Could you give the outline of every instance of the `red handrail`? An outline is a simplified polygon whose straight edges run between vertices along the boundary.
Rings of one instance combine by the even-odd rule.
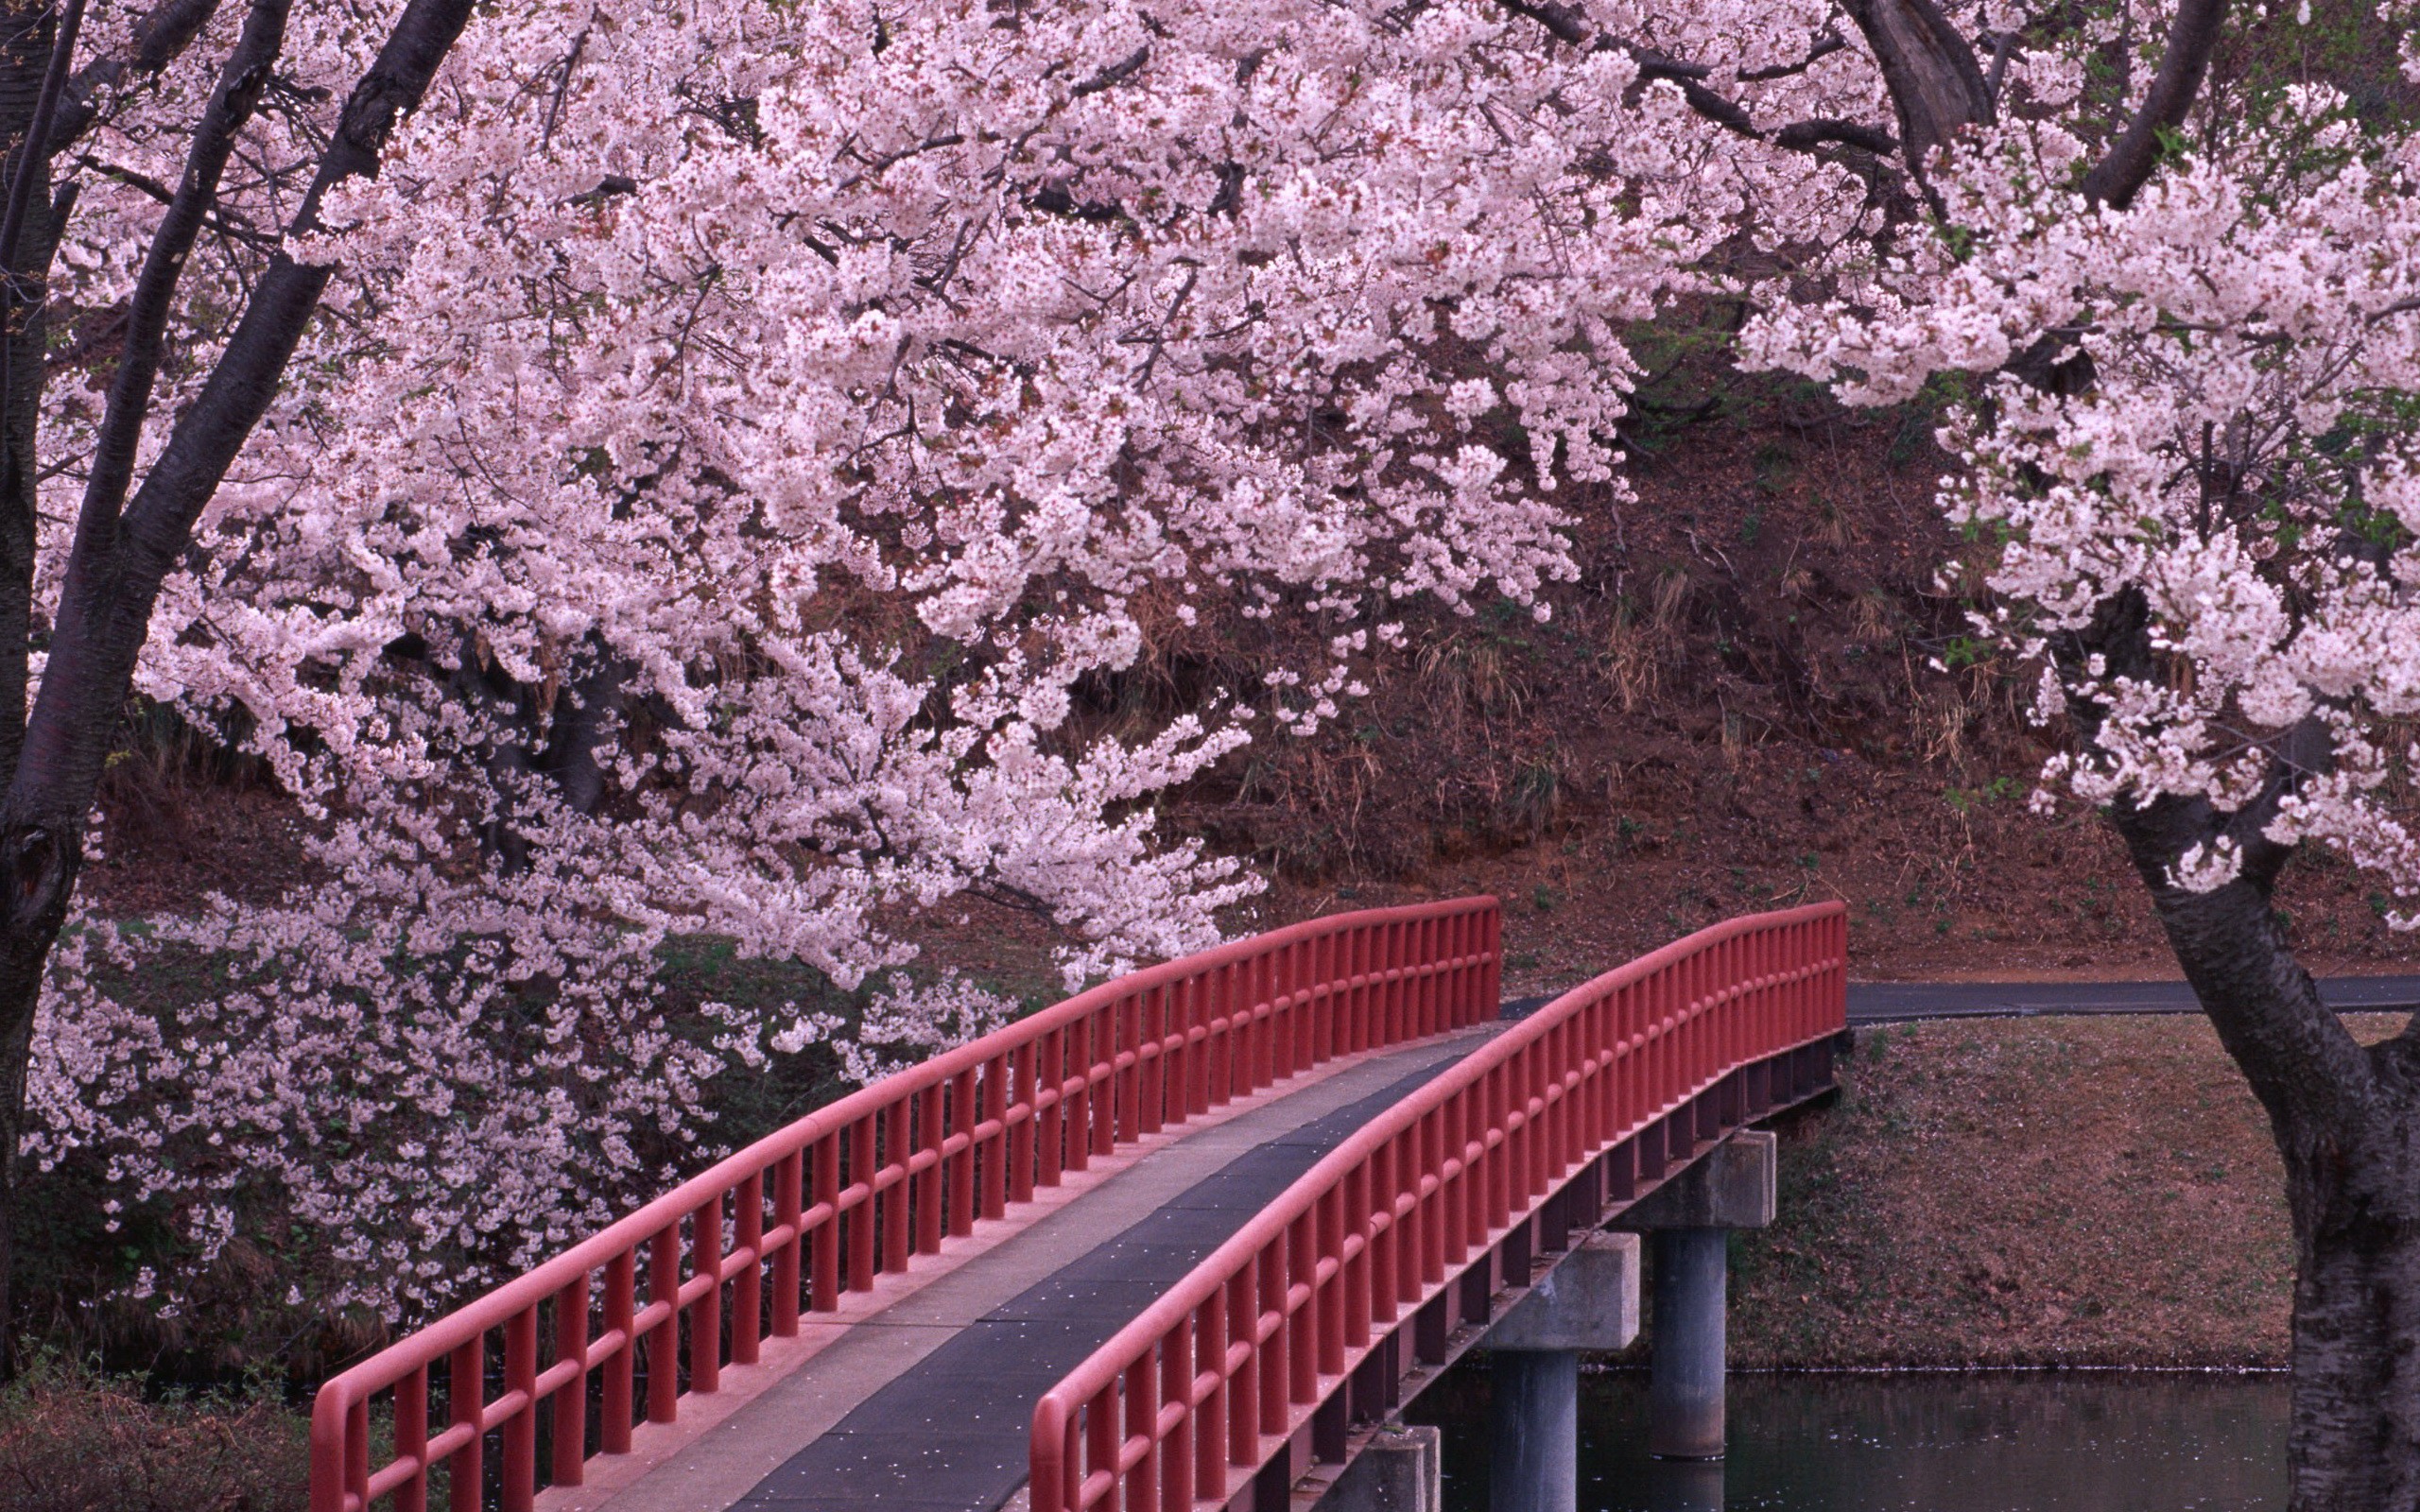
[[[447,1464],[454,1512],[479,1512],[488,1435],[497,1434],[504,1512],[528,1512],[537,1488],[540,1414],[551,1416],[551,1485],[582,1482],[591,1375],[601,1376],[600,1453],[630,1452],[643,1352],[646,1419],[675,1422],[683,1396],[717,1391],[722,1366],[755,1364],[765,1336],[797,1336],[802,1311],[824,1311],[941,1246],[1118,1148],[1333,1057],[1461,1028],[1496,1013],[1501,922],[1494,898],[1352,913],[1292,926],[1121,977],[854,1093],[749,1146],[609,1228],[326,1382],[314,1403],[311,1512],[359,1512],[390,1492],[400,1512],[424,1512],[431,1469]],[[372,1466],[371,1407],[391,1392],[391,1458]],[[448,1419],[431,1432],[432,1367],[442,1362]],[[500,1334],[501,1391],[489,1392],[491,1334]]]
[[[1598,1156],[1748,1066],[1836,1034],[1845,1023],[1845,905],[1830,903],[1729,920],[1626,964],[1555,1000],[1358,1130],[1041,1400],[1032,1418],[1030,1512],[1182,1512],[1228,1500],[1232,1470],[1256,1471],[1383,1335]]]

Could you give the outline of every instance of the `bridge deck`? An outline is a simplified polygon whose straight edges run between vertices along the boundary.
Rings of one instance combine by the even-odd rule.
[[[814,1341],[802,1364],[712,1428],[612,1482],[544,1495],[549,1512],[991,1512],[1024,1485],[1034,1400],[1362,1124],[1483,1042],[1493,1023],[1403,1049],[1368,1054],[1277,1086],[1217,1123],[1184,1128],[1007,1237],[942,1255],[931,1279]]]

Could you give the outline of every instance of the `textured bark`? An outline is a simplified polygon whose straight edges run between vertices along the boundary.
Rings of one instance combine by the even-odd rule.
[[[2144,881],[2175,954],[2228,1053],[2266,1111],[2284,1165],[2297,1259],[2291,1340],[2293,1375],[2290,1462],[2291,1512],[2409,1512],[2420,1503],[2420,1016],[2384,1044],[2363,1048],[2322,1002],[2309,975],[2292,955],[2273,905],[2275,885],[2294,853],[2260,835],[2290,780],[2280,776],[2258,800],[2231,815],[2203,801],[2166,798],[2144,806],[2115,805],[2108,814]],[[2070,661],[2099,651],[2114,672],[2140,677],[2155,672],[2143,604],[2132,595],[2106,606],[2095,625],[2063,650]],[[2243,873],[2227,885],[2202,895],[2172,885],[2169,871],[2185,850],[2224,835],[2244,847]],[[2314,722],[2288,735],[2279,771],[2323,769],[2327,760],[2325,735]],[[2098,724],[2099,710],[2080,703],[2071,710],[2087,742]]]
[[[1923,181],[1932,153],[1953,142],[1960,129],[1993,118],[1992,95],[1974,51],[1930,0],[1848,0],[1846,9],[1864,36],[1884,77],[1900,122],[1900,140],[1909,167]]]

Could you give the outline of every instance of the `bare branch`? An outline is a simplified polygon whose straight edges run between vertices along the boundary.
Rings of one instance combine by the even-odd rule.
[[[1668,81],[1676,85],[1694,113],[1741,136],[1795,150],[1811,151],[1835,143],[1886,155],[1897,146],[1887,132],[1844,122],[1816,121],[1798,123],[1769,132],[1756,125],[1747,108],[1707,85],[1714,72],[1707,66],[1680,60],[1651,48],[1591,31],[1579,12],[1553,0],[1497,0],[1504,9],[1535,23],[1560,43],[1599,51],[1620,50],[1632,59],[1642,81]],[[1766,70],[1743,72],[1736,77],[1744,83],[1798,73],[1846,43],[1836,34],[1820,35],[1802,62]]]
[[[1848,46],[1845,40],[1834,32],[1827,30],[1818,35],[1805,58],[1797,62],[1755,70],[1740,70],[1735,77],[1741,82],[1759,82],[1803,74],[1815,62]]]
[[[92,558],[113,552],[119,512],[130,483],[137,448],[151,401],[176,291],[190,253],[216,201],[218,186],[237,134],[254,113],[283,44],[291,0],[254,0],[234,50],[221,71],[217,86],[193,134],[182,176],[152,241],[130,299],[124,347],[107,399],[79,519],[74,555],[87,571],[98,565]]]
[[[274,397],[334,268],[278,254],[262,274],[231,337],[194,400],[178,417],[158,456],[124,510],[114,552],[92,555],[80,536],[68,562],[46,670],[5,805],[18,825],[64,826],[71,835],[87,808],[163,580],[189,544],[192,526]],[[289,233],[302,236],[323,230],[319,210],[328,189],[350,178],[375,175],[381,150],[403,115],[418,105],[472,13],[475,0],[408,0],[378,55],[350,94]]]

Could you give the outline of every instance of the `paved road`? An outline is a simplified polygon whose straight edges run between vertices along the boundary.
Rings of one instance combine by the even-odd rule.
[[[2068,983],[1851,984],[1848,989],[1848,1018],[1852,1023],[1883,1022],[1923,1018],[2016,1017],[2083,1014],[2174,1014],[2201,1012],[2200,1004],[2184,982],[2136,982],[2133,983]],[[2324,1001],[2341,1011],[2420,1010],[2420,976],[2329,978],[2319,983]]]
[[[2202,1011],[2189,988],[2182,982],[2113,983],[1850,983],[1846,1016],[1852,1024],[1891,1022],[1918,1019],[2018,1017],[2091,1014],[2183,1014]],[[2324,1000],[2342,1011],[2420,1010],[2420,976],[2327,978],[2319,984]],[[1503,1015],[1518,1019],[1551,1000],[1542,995],[1506,1001]]]

